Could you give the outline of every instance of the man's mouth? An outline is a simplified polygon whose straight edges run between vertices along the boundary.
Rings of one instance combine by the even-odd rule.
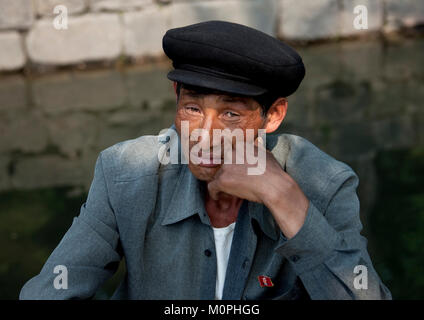
[[[212,154],[203,154],[200,156],[197,155],[192,153],[190,156],[191,162],[196,165],[203,167],[216,167],[220,166],[223,162],[222,158],[217,156],[215,156]]]

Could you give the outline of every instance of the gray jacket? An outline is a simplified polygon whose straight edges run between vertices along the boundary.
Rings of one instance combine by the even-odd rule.
[[[96,163],[94,177],[86,202],[82,205],[80,213],[44,265],[40,273],[26,283],[20,293],[20,299],[84,299],[92,297],[103,282],[113,275],[124,256],[126,263],[126,276],[113,295],[113,299],[214,299],[217,267],[213,231],[203,203],[202,192],[203,184],[193,176],[185,164],[161,164],[158,158],[158,151],[170,142],[162,136],[142,136],[136,139],[121,142],[101,152]],[[299,185],[310,201],[306,219],[300,231],[291,239],[286,239],[276,224],[269,210],[261,204],[244,200],[237,219],[224,286],[223,299],[391,299],[391,295],[375,271],[366,249],[367,241],[360,233],[362,227],[359,216],[359,202],[356,192],[358,177],[349,166],[331,157],[303,138],[288,134],[267,136],[266,144],[284,169]],[[56,289],[54,267],[60,265],[67,267],[68,289]],[[259,276],[267,276],[274,286],[261,286]],[[365,266],[361,272],[354,268],[359,265]],[[358,288],[358,277],[362,285]]]

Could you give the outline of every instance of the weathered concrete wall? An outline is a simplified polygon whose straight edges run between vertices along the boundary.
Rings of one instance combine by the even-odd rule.
[[[424,23],[424,1],[416,0],[399,1],[394,0],[158,0],[0,0],[0,72],[18,70],[32,63],[44,65],[62,66],[94,61],[113,61],[123,56],[134,58],[162,55],[161,39],[167,29],[207,20],[216,19],[231,21],[248,25],[278,37],[293,40],[306,40],[329,39],[361,34],[371,31],[391,32],[406,26],[410,27]],[[368,30],[356,30],[353,26],[353,21],[357,15],[353,11],[356,5],[365,5],[368,12]],[[58,4],[67,7],[68,21],[68,28],[56,30],[53,23],[60,13],[54,13],[54,9]]]

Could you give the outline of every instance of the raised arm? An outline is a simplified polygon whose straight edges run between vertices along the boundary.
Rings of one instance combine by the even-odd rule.
[[[333,194],[325,210],[321,211],[311,202],[303,226],[295,236],[285,241],[276,251],[288,258],[293,265],[311,299],[392,299],[390,292],[381,281],[373,267],[371,260],[367,251],[367,241],[360,233],[362,226],[359,215],[359,202],[356,192],[358,178],[352,170],[346,170],[337,174],[323,192],[329,192]]]

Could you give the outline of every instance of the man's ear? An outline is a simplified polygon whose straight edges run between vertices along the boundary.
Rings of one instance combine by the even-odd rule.
[[[286,115],[287,111],[288,103],[286,98],[280,97],[272,104],[268,111],[266,115],[266,122],[264,128],[266,131],[266,133],[271,133],[278,129],[278,128],[282,122]]]

